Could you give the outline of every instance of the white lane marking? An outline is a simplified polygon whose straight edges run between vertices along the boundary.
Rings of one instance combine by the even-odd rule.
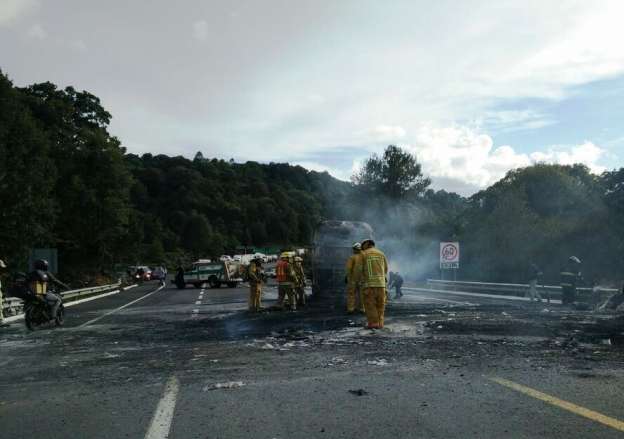
[[[158,404],[153,416],[148,430],[145,436],[145,439],[168,439],[179,391],[179,381],[175,376],[171,376],[167,383],[163,395]]]
[[[116,312],[121,310],[150,296],[158,292],[165,287],[161,286],[153,291],[120,307],[119,307],[104,314],[103,315],[93,319],[78,326],[77,328],[82,328],[98,321]]]
[[[124,291],[134,288],[138,286],[138,284],[134,284],[123,288]]]

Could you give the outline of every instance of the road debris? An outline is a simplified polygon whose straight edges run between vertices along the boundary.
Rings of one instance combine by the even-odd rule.
[[[369,360],[367,363],[368,365],[383,366],[388,366],[389,364],[387,360],[382,358],[378,358],[380,359],[373,360]]]
[[[356,390],[349,390],[348,392],[354,395],[359,396],[364,396],[368,394],[368,392],[363,389],[358,389]]]
[[[220,383],[215,383],[211,385],[207,385],[203,387],[202,391],[208,391],[220,389],[230,389],[239,388],[245,386],[245,385],[246,384],[241,381],[232,381],[228,382]]]

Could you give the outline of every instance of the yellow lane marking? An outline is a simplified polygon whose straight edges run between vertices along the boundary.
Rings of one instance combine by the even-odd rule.
[[[525,386],[516,383],[502,378],[494,377],[491,380],[501,385],[563,409],[613,428],[620,431],[624,431],[624,422],[597,412],[560,399]]]

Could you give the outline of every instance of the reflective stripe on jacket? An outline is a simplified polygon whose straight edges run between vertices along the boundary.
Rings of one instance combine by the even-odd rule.
[[[305,275],[302,264],[295,264],[294,266],[294,270],[297,278],[296,281],[297,286],[303,286],[305,283]]]
[[[386,279],[388,271],[388,267],[387,260],[384,253],[374,247],[372,247],[362,252],[361,270],[360,271],[362,287],[367,288],[386,288]]]
[[[276,275],[278,283],[282,285],[291,285],[296,277],[295,273],[293,271],[291,264],[284,260],[280,260],[276,266]]]
[[[282,282],[287,280],[287,268],[288,264],[285,260],[281,260],[277,262],[276,267],[276,277],[278,282]]]
[[[576,285],[579,275],[579,273],[575,273],[566,269],[565,269],[560,272],[560,285],[563,287],[576,287]]]
[[[249,266],[248,275],[249,281],[252,283],[260,283],[261,281],[261,274],[257,264],[255,262],[251,262]]]

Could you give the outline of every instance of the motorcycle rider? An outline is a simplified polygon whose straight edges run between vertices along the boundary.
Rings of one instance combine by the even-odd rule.
[[[49,270],[48,260],[40,259],[34,262],[34,271],[29,274],[28,279],[30,291],[38,297],[43,298],[50,308],[51,319],[54,320],[57,318],[57,313],[62,301],[61,297],[53,292],[48,290],[48,284],[52,283],[68,290],[69,287],[56,278]]]

